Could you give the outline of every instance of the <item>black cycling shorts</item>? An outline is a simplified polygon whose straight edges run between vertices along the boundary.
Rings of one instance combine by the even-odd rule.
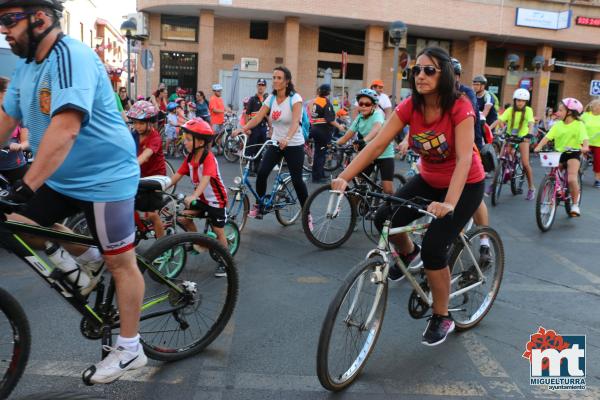
[[[213,207],[201,201],[197,200],[194,205],[190,206],[190,210],[199,212],[199,217],[206,217],[209,221],[212,226],[218,228],[224,228],[226,220],[226,208],[221,208]]]
[[[32,220],[43,227],[50,227],[54,224],[62,222],[66,218],[84,212],[88,225],[93,236],[100,245],[100,249],[103,254],[112,255],[120,254],[134,248],[135,233],[134,212],[134,198],[121,201],[109,202],[92,202],[75,199],[57,192],[45,184],[36,191],[34,196],[25,206],[24,210],[20,214]]]
[[[433,221],[424,235],[422,243],[421,257],[425,269],[432,270],[444,269],[448,264],[449,251],[450,247],[482,202],[484,191],[484,181],[476,183],[466,184],[455,209],[453,213],[442,218]],[[395,196],[409,200],[417,196],[437,202],[443,202],[448,189],[440,189],[430,186],[420,175],[416,175],[396,191]],[[391,227],[404,227],[423,215],[414,210],[395,206],[383,205],[377,211],[375,217],[375,225],[380,232],[386,220],[391,218]]]
[[[378,166],[379,170],[380,177],[382,181],[393,181],[394,177],[395,162],[394,158],[386,158],[382,159],[377,159],[369,166],[362,172],[370,176],[376,164]]]
[[[580,160],[581,154],[580,150],[575,152],[566,152],[561,154],[559,163],[564,164],[562,163],[566,164],[568,160],[575,159]]]

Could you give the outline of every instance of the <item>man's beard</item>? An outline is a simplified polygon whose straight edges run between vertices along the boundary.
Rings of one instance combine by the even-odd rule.
[[[21,38],[17,38],[13,37],[11,38],[15,41],[13,42],[9,42],[9,46],[11,47],[11,51],[17,56],[21,58],[27,58],[28,54],[28,41],[25,37],[26,33],[22,34]]]

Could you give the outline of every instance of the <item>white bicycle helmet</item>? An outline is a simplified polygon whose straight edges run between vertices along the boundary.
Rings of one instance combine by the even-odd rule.
[[[222,85],[217,83],[218,84],[213,84],[212,86],[212,90],[215,91],[222,91],[223,89]]]
[[[521,88],[518,89],[517,88],[513,94],[513,99],[518,100],[522,100],[529,101],[530,99],[530,93],[527,89]]]

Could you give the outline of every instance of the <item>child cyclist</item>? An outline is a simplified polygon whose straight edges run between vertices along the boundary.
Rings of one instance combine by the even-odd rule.
[[[529,137],[533,137],[534,121],[534,117],[533,110],[526,104],[530,99],[530,93],[527,89],[519,88],[513,93],[513,105],[503,112],[496,122],[502,126],[507,126],[507,134],[517,136],[520,138],[525,138],[523,142],[519,144],[519,149],[521,157],[521,162],[526,175],[529,189],[527,195],[526,200],[534,200],[535,196],[535,191],[533,173],[529,160],[530,145],[530,141]]]
[[[554,140],[554,147],[556,151],[563,152],[570,151],[561,155],[560,161],[561,169],[566,162],[567,168],[569,189],[572,195],[571,216],[580,216],[579,200],[580,198],[580,190],[578,176],[580,165],[580,160],[581,152],[587,153],[589,150],[589,142],[586,128],[580,117],[583,111],[583,105],[579,100],[572,98],[565,98],[560,102],[557,113],[558,120],[536,147],[534,151],[539,152],[550,140]]]
[[[167,106],[167,116],[165,128],[166,144],[165,148],[169,151],[171,143],[172,142],[176,141],[179,129],[178,128],[179,124],[178,122],[177,111],[178,105],[174,102],[170,102]]]
[[[166,176],[166,166],[165,159],[162,147],[162,140],[154,125],[158,115],[158,110],[151,102],[141,100],[136,102],[127,112],[127,116],[132,123],[133,128],[139,137],[139,145],[137,149],[138,162],[141,170],[141,177],[146,177],[156,175]],[[146,218],[151,221],[157,238],[164,236],[164,228],[157,210],[150,212],[146,212]]]
[[[210,148],[215,135],[210,125],[201,118],[195,118],[185,123],[181,128],[184,135],[184,144],[189,154],[186,158],[177,172],[172,178],[172,185],[176,184],[184,175],[189,175],[195,188],[193,193],[185,197],[184,201],[186,208],[182,214],[193,217],[207,213],[210,222],[219,242],[227,249],[227,241],[224,230],[226,219],[227,192],[223,183],[216,158]],[[186,231],[196,232],[197,229],[192,218],[184,217],[178,219]],[[225,267],[219,264],[215,272],[216,277],[226,277]]]

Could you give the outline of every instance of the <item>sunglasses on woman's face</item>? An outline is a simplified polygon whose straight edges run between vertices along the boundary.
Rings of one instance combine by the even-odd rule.
[[[14,13],[9,13],[1,15],[0,16],[0,26],[4,26],[6,28],[11,28],[15,26],[18,22],[26,18],[30,15],[30,13],[18,12]]]
[[[357,104],[361,107],[370,107],[374,104],[370,102],[360,102]]]
[[[418,65],[414,65],[411,70],[414,77],[418,76],[421,72],[422,71],[424,71],[425,75],[428,76],[434,76],[436,73],[441,71],[442,70],[435,67],[436,66],[428,65],[424,66]]]

